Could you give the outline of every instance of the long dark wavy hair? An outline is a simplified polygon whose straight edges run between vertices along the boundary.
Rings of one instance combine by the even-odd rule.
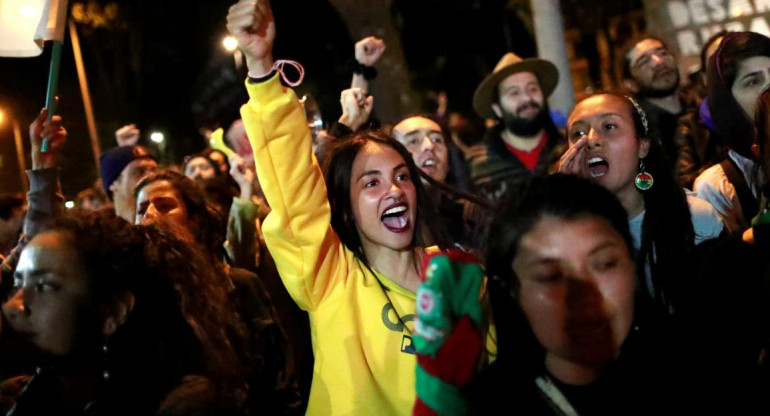
[[[516,258],[521,240],[543,217],[551,217],[567,220],[580,220],[586,218],[600,218],[606,220],[627,244],[630,259],[634,257],[633,243],[629,231],[627,214],[617,198],[605,188],[586,179],[574,175],[554,174],[553,175],[534,177],[516,191],[519,197],[509,202],[495,219],[490,230],[486,266],[489,278],[488,290],[497,336],[498,361],[508,364],[515,362],[526,365],[542,366],[545,350],[536,339],[527,319],[519,304],[519,279],[512,267],[512,261]]]
[[[354,219],[350,195],[351,183],[351,174],[354,161],[361,150],[367,145],[371,143],[389,147],[395,150],[403,159],[408,169],[411,180],[415,187],[417,199],[417,212],[412,243],[413,247],[423,247],[433,245],[445,248],[451,245],[445,233],[430,219],[436,217],[436,210],[427,197],[420,178],[420,170],[415,164],[411,155],[405,147],[396,140],[377,131],[363,131],[354,134],[335,143],[328,158],[325,173],[325,179],[331,211],[331,225],[344,245],[360,260],[366,265],[370,266],[363,249]]]
[[[133,226],[109,211],[100,211],[57,219],[46,232],[59,233],[73,248],[85,272],[92,305],[85,305],[77,319],[86,323],[77,327],[90,329],[79,353],[67,363],[68,357],[57,357],[52,364],[72,365],[95,368],[103,367],[111,376],[99,386],[97,404],[100,414],[155,414],[164,397],[179,384],[183,376],[195,374],[207,377],[223,397],[229,397],[234,404],[242,401],[245,384],[241,361],[233,343],[243,334],[237,316],[228,304],[224,272],[208,262],[194,245],[185,244],[163,230],[153,226]],[[102,338],[98,315],[101,305],[108,306],[125,293],[134,295],[134,307],[125,320],[106,341]],[[27,400],[27,404],[35,407],[45,405]],[[102,350],[103,343],[108,346],[106,355]],[[23,394],[18,403],[24,408]]]

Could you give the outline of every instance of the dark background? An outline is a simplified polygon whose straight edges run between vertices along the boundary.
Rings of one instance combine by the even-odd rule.
[[[142,143],[147,144],[151,131],[163,131],[168,145],[164,156],[166,163],[179,163],[184,156],[201,150],[207,145],[199,129],[227,126],[238,117],[238,107],[247,100],[242,85],[246,69],[236,70],[233,57],[220,44],[226,34],[225,19],[231,1],[118,0],[112,1],[70,1],[71,14],[77,24],[102,150],[115,146],[114,131],[122,125],[135,122],[142,131]],[[473,89],[508,49],[525,58],[536,55],[526,1],[484,0],[385,0],[388,6],[380,21],[357,22],[355,13],[344,21],[337,7],[368,7],[365,0],[273,0],[272,4],[278,32],[274,52],[276,58],[299,60],[306,68],[306,80],[297,90],[299,95],[310,93],[318,100],[327,123],[339,118],[339,92],[350,84],[350,73],[346,64],[353,57],[354,33],[372,31],[366,35],[395,31],[403,53],[392,58],[408,70],[408,85],[393,86],[416,97],[403,112],[433,111],[437,92],[447,91],[451,109],[468,112]],[[50,44],[39,58],[0,58],[0,106],[7,116],[0,128],[0,192],[21,191],[10,120],[17,120],[23,132],[28,154],[27,128],[44,103],[50,53]],[[70,198],[93,183],[96,176],[69,35],[66,34],[61,65],[59,114],[63,116],[70,136],[61,159],[64,192]],[[567,27],[580,27],[589,33],[606,21],[601,17],[641,8],[639,2],[561,1]],[[584,49],[589,57],[593,54],[590,35]],[[599,83],[599,73],[589,74],[592,82]],[[596,11],[606,3],[607,12]]]

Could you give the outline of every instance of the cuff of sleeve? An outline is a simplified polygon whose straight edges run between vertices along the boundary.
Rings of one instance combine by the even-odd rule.
[[[343,138],[355,132],[349,128],[349,127],[337,121],[335,121],[330,129],[328,134],[333,137],[338,138]]]
[[[26,173],[29,180],[29,192],[40,191],[52,186],[56,186],[58,183],[59,172],[57,168],[42,168],[44,169],[27,170]]]
[[[243,217],[256,219],[258,215],[259,209],[259,205],[250,200],[246,200],[238,197],[233,197],[233,206]]]
[[[273,70],[265,75],[259,76],[255,76],[253,73],[249,72],[248,75],[248,82],[254,84],[262,83],[263,82],[267,81],[275,75],[276,75],[277,71]]]
[[[280,75],[275,71],[267,80],[254,83],[250,79],[246,81],[246,87],[250,99],[247,105],[254,111],[260,112],[266,104],[271,103],[280,98],[284,94],[286,89],[283,87],[280,81]]]

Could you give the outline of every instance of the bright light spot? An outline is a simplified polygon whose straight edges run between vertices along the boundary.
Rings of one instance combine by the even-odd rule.
[[[65,206],[67,209],[71,209],[75,207],[75,202],[73,201],[67,201],[65,202]]]
[[[161,143],[164,141],[164,137],[163,133],[157,132],[153,132],[150,136],[151,141],[152,141],[156,143]]]
[[[38,10],[33,6],[28,4],[27,4],[18,9],[18,13],[23,17],[27,19],[33,19],[39,16]]]
[[[1,109],[0,112],[0,124],[2,124],[4,120],[4,114]]]
[[[238,46],[237,40],[233,37],[232,36],[228,36],[223,39],[222,44],[225,49],[229,52],[232,52],[236,50]]]

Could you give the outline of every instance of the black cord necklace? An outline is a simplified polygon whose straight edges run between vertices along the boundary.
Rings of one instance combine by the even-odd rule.
[[[394,311],[401,326],[403,328],[407,331],[409,335],[412,335],[412,331],[407,327],[405,322],[393,303],[388,294],[388,290],[376,274],[374,276],[389,304],[391,309]]]
[[[412,335],[412,331],[407,327],[405,322],[401,315],[396,308],[394,304],[388,294],[388,289],[380,279],[378,275],[368,263],[369,262],[364,262],[365,267],[371,272],[378,284],[390,307],[396,315],[399,322],[402,328],[407,331],[409,335]],[[419,257],[418,249],[415,249],[415,258]]]

